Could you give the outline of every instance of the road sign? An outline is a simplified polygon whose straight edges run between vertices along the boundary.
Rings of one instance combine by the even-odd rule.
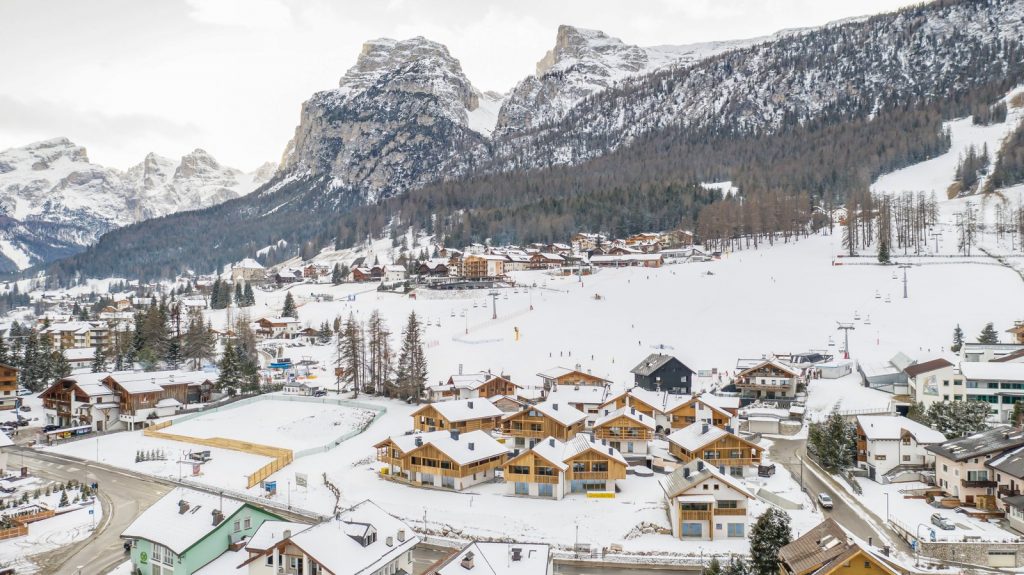
[[[94,509],[89,509],[88,512],[89,515],[94,515]]]
[[[308,478],[306,474],[297,472],[295,475],[296,485],[299,487],[307,487],[307,482]]]

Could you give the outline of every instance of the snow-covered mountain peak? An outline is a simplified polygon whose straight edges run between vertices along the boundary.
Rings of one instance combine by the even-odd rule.
[[[557,32],[555,45],[536,65],[536,76],[541,77],[555,69],[561,71],[578,64],[583,64],[603,68],[603,70],[594,69],[598,73],[604,73],[620,71],[626,73],[636,72],[647,66],[648,58],[644,49],[626,44],[619,39],[608,35],[602,31],[575,27],[568,25],[560,25]]]

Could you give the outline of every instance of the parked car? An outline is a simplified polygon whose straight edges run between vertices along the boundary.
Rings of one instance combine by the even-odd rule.
[[[30,421],[28,419],[24,418],[19,418],[17,421],[17,426],[21,427],[25,427],[30,425]]]
[[[946,530],[954,530],[955,528],[954,523],[945,517],[938,513],[934,513],[930,518],[930,522],[941,529]]]
[[[834,504],[832,498],[827,494],[823,493],[819,493],[818,497],[818,501],[821,507],[825,509],[832,509]]]
[[[316,397],[322,397],[327,395],[326,391],[321,390],[317,390],[319,391],[314,392],[313,396]]]
[[[27,412],[31,411],[31,407],[27,405],[23,405],[20,407],[20,411]]]
[[[17,396],[24,396],[31,395],[32,391],[28,389],[23,387],[19,387],[17,390]]]
[[[43,433],[47,432],[54,431],[61,428],[61,425],[49,424],[42,428]]]
[[[4,423],[0,428],[0,432],[2,432],[9,435],[13,433],[16,429],[15,425],[8,423]]]

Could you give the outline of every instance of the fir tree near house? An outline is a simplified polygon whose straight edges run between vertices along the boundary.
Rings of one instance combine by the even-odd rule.
[[[338,285],[344,282],[344,276],[342,272],[342,269],[339,263],[335,263],[332,270],[331,281],[332,285]]]
[[[995,329],[991,321],[984,326],[977,339],[978,343],[985,344],[995,344],[999,343],[999,337],[998,333]]]
[[[281,315],[284,317],[289,317],[297,319],[298,315],[297,308],[293,297],[291,292],[287,292],[284,302]]]
[[[748,572],[752,575],[775,575],[779,572],[778,553],[780,549],[791,542],[792,538],[789,515],[780,509],[769,507],[757,520],[751,530],[750,537],[750,560]]]
[[[929,407],[927,413],[928,424],[936,430],[942,433],[949,439],[971,435],[987,428],[987,420],[990,414],[990,407],[987,402],[977,401],[952,401],[950,402],[936,402]]]
[[[219,369],[219,374],[216,383],[218,390],[222,390],[239,386],[241,379],[241,368],[238,355],[234,344],[229,340],[226,344],[220,361],[218,365]]]
[[[404,331],[402,345],[396,371],[396,383],[400,396],[406,400],[420,401],[427,376],[427,365],[422,343],[421,325],[414,311],[409,314],[408,322]]]
[[[952,344],[950,348],[953,353],[958,353],[962,347],[964,340],[964,334],[962,329],[958,323],[954,330],[953,335],[953,340]]]
[[[809,428],[808,441],[808,447],[812,453],[816,455],[821,465],[830,471],[837,472],[849,466],[852,454],[855,453],[855,436],[854,431],[839,412],[837,404],[825,421],[818,423],[812,423]]]
[[[97,345],[95,349],[92,361],[91,368],[91,373],[99,373],[107,371],[107,360],[106,353],[102,345]]]

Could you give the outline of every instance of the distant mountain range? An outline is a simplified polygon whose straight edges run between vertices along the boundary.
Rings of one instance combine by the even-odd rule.
[[[269,163],[250,173],[220,165],[212,156],[199,148],[176,162],[152,153],[125,172],[91,163],[85,149],[63,137],[0,151],[0,271],[15,271],[80,251],[110,230],[147,219],[206,207],[247,194],[270,179],[277,167]]]
[[[855,186],[868,187],[873,170],[889,169],[934,152],[935,137],[908,141],[905,133],[883,134],[869,124],[877,118],[931,107],[921,120],[932,129],[942,117],[963,113],[963,101],[991,98],[1004,84],[1021,81],[1024,3],[1019,0],[962,0],[940,2],[750,40],[652,48],[633,47],[602,32],[563,26],[533,73],[504,95],[477,90],[444,45],[422,38],[369,41],[335,88],[314,94],[302,107],[299,123],[274,176],[254,193],[202,210],[127,226],[110,233],[84,255],[60,263],[51,270],[64,279],[73,273],[158,276],[188,269],[204,270],[249,255],[282,239],[292,246],[318,246],[364,240],[397,221],[429,229],[443,239],[445,232],[458,228],[460,240],[481,233],[472,223],[484,214],[504,237],[529,240],[498,212],[525,197],[539,207],[547,198],[592,192],[638,198],[647,183],[643,157],[629,157],[629,170],[610,168],[608,177],[594,179],[590,161],[628,155],[638,143],[660,142],[648,152],[674,171],[658,182],[659,190],[732,179],[744,194],[775,185],[775,191],[834,197]],[[769,150],[748,146],[743,153],[771,154],[760,173],[751,173],[752,163],[724,152],[735,144],[844,124],[871,127],[871,142],[849,141],[871,149],[831,149],[815,173],[798,177],[791,172],[806,169],[807,158],[795,157],[799,146]],[[604,221],[580,202],[571,213],[559,213],[558,229]],[[213,234],[216,255],[190,249],[197,234]],[[721,151],[694,152],[695,147],[714,141]],[[791,170],[783,181],[763,170]],[[842,158],[844,173],[836,173],[831,158]],[[645,214],[637,214],[630,226],[644,226]],[[621,181],[624,173],[637,173],[635,181]],[[859,155],[875,159],[858,168]],[[367,208],[387,205],[391,214]],[[588,184],[572,190],[572,180]]]

